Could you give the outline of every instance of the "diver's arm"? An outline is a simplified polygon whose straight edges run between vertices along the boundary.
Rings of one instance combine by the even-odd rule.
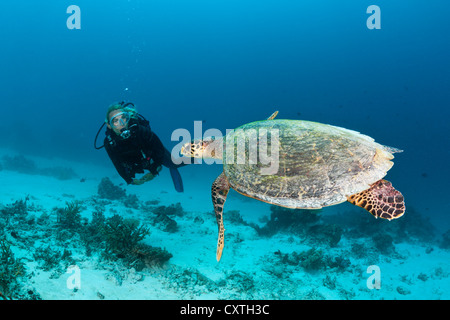
[[[117,171],[121,177],[125,180],[127,184],[131,184],[133,180],[131,176],[129,174],[125,167],[118,158],[117,154],[114,152],[108,144],[105,144],[105,148],[109,157],[111,160]]]
[[[154,162],[150,165],[150,169],[149,170],[156,176],[159,172],[158,168],[160,168],[163,162],[164,157],[165,149],[162,143],[159,138],[155,133],[153,136],[152,146],[153,150],[152,154],[152,158]]]
[[[148,169],[154,176],[158,175],[161,166],[163,162],[165,149],[163,145],[158,136],[147,127],[141,127],[142,131],[143,145],[144,143],[146,154],[150,155],[153,162]]]

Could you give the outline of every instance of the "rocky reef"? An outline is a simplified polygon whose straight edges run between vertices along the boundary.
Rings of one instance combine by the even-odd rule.
[[[336,246],[339,242],[342,236],[344,230],[340,225],[332,223],[326,223],[321,220],[321,210],[315,210],[291,209],[275,206],[271,206],[270,211],[271,209],[270,219],[261,227],[257,225],[253,224],[252,225],[260,236],[272,236],[277,233],[281,232],[295,235],[304,238],[308,241],[322,243],[332,247]]]
[[[138,271],[150,268],[162,268],[173,256],[165,249],[149,245],[143,241],[150,233],[150,227],[143,224],[137,219],[125,217],[117,212],[106,217],[104,208],[109,202],[118,201],[126,208],[122,201],[129,198],[123,193],[118,199],[106,200],[99,195],[94,196],[88,199],[67,201],[64,206],[51,208],[40,207],[33,204],[32,196],[17,200],[10,204],[0,205],[0,299],[40,299],[39,294],[27,284],[29,279],[33,278],[34,271],[27,273],[27,265],[32,264],[39,270],[51,273],[50,277],[55,279],[63,275],[69,266],[82,264],[84,257],[89,257],[107,265],[120,265]],[[183,210],[180,205],[166,208],[156,207],[154,216],[160,216]],[[107,195],[117,194],[119,189],[107,180],[103,179],[99,186],[99,190],[108,189]],[[26,259],[16,258],[10,246],[29,251]],[[86,212],[95,207],[89,220]],[[135,196],[138,207],[144,207]],[[161,221],[154,224],[160,226]]]
[[[73,179],[78,177],[77,173],[70,167],[57,166],[47,167],[40,167],[32,160],[28,158],[23,155],[17,155],[13,156],[5,155],[1,158],[0,168],[7,170],[14,171],[26,174],[48,176],[53,177],[59,180],[66,180]]]
[[[103,177],[98,187],[98,196],[103,199],[114,200],[118,200],[122,199],[126,197],[126,193],[125,189],[122,188],[113,184],[111,180],[107,177]]]
[[[24,264],[20,259],[16,259],[15,256],[10,247],[10,244],[3,238],[2,240],[0,237],[0,299],[24,298],[24,296],[20,281],[20,279],[26,276],[26,273]]]

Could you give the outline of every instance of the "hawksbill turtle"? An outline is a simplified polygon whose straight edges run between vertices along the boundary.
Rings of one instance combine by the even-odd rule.
[[[217,262],[221,258],[224,245],[223,209],[230,187],[245,196],[283,207],[307,209],[318,209],[347,201],[367,210],[376,218],[381,217],[389,220],[401,217],[405,211],[404,196],[383,178],[393,165],[393,153],[402,152],[401,150],[376,143],[374,139],[358,132],[335,126],[315,122],[298,120],[275,120],[278,110],[266,120],[245,124],[220,138],[211,137],[186,143],[181,150],[181,155],[189,157],[223,159],[223,171],[213,182],[211,192],[219,233],[216,255]],[[267,169],[267,160],[264,164],[262,154],[255,158],[255,152],[257,148],[270,151],[271,155],[276,153],[276,171],[263,174],[263,169]]]

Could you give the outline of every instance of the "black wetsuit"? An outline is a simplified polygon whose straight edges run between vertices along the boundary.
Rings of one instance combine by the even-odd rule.
[[[119,174],[128,184],[132,183],[136,173],[144,173],[144,169],[149,170],[154,176],[158,175],[157,168],[162,165],[169,168],[174,183],[175,189],[179,192],[183,192],[183,185],[180,174],[178,172],[177,168],[184,165],[175,165],[172,161],[170,152],[165,148],[157,135],[151,131],[150,126],[141,124],[135,119],[131,119],[128,128],[131,134],[126,140],[118,135],[111,129],[106,129],[106,136],[104,142],[105,148],[116,169]]]

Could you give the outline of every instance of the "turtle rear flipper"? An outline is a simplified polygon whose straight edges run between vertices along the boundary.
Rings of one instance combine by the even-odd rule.
[[[382,179],[372,184],[370,188],[359,193],[349,196],[347,200],[351,203],[365,209],[377,218],[379,217],[384,218],[389,220],[401,217],[405,211],[405,207],[404,198],[402,194],[394,188],[390,182]]]
[[[217,261],[220,261],[222,253],[224,246],[224,230],[225,232],[223,221],[223,209],[226,199],[228,193],[230,188],[230,185],[223,171],[216,179],[213,184],[211,190],[212,199],[219,233],[217,246],[216,257]]]

